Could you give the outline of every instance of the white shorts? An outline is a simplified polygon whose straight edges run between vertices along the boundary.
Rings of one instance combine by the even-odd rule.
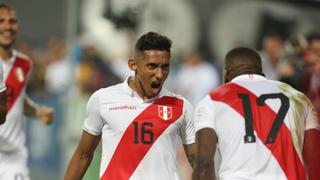
[[[27,151],[28,150],[25,149],[14,152],[0,152],[0,180],[30,180],[29,175],[29,171],[27,167],[27,162],[28,156]]]

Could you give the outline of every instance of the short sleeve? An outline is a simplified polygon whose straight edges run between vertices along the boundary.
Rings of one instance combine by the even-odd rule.
[[[210,128],[215,129],[214,114],[214,108],[212,107],[212,103],[213,103],[209,96],[207,95],[205,98],[200,101],[196,107],[194,117],[194,124],[196,132],[204,128]]]
[[[0,60],[0,92],[4,92],[2,91],[6,90],[6,88],[4,80],[3,69],[2,64],[2,60]]]
[[[193,107],[190,102],[189,102],[186,100],[184,100],[184,107],[186,112],[185,113],[185,120],[182,128],[181,135],[182,139],[182,143],[186,145],[191,144],[195,142],[195,134],[193,118],[193,111],[194,113]]]
[[[98,91],[94,93],[90,98],[87,105],[86,120],[85,118],[83,129],[87,132],[91,134],[96,136],[101,134],[102,130],[104,124],[103,123],[102,116],[101,118],[99,107],[100,107],[99,96],[99,91]]]
[[[318,116],[316,111],[313,105],[310,100],[306,97],[307,101],[306,117],[305,130],[313,129],[317,129],[320,130],[320,126]]]

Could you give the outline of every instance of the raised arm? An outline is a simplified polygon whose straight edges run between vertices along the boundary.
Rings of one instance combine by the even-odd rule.
[[[85,131],[84,130],[79,144],[68,166],[65,176],[64,180],[81,180],[89,166],[93,157],[94,153],[95,150],[100,141],[101,137],[102,136],[95,136]]]
[[[197,153],[194,167],[192,179],[195,180],[214,180],[216,179],[215,174],[214,161],[214,157],[216,149],[217,141],[217,136],[214,130],[210,128],[204,128],[197,131],[196,135],[197,149]]]

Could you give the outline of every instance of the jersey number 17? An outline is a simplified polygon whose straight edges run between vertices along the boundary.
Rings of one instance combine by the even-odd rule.
[[[288,111],[289,107],[289,98],[282,93],[275,93],[271,94],[264,94],[258,97],[256,102],[252,102],[255,103],[259,106],[264,106],[267,99],[273,99],[277,98],[281,100],[281,105],[277,114],[274,121],[272,126],[264,143],[267,144],[272,144],[274,143],[281,126]],[[244,112],[245,126],[245,130],[244,143],[255,143],[256,141],[256,136],[254,135],[253,124],[251,102],[249,94],[245,93],[239,93],[237,97],[241,98]]]

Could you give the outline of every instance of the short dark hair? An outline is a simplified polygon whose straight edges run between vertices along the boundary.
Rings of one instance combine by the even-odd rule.
[[[249,61],[254,64],[262,66],[261,65],[261,58],[257,52],[253,49],[246,47],[236,47],[228,52],[225,57],[226,63],[228,62],[232,63],[231,62],[236,59],[240,59]]]
[[[0,3],[0,9],[3,9],[1,8],[9,10],[13,10],[11,7],[6,4],[2,3]]]
[[[172,46],[172,41],[167,37],[158,33],[154,32],[148,32],[140,37],[137,41],[135,45],[135,50],[141,52],[147,50],[152,50],[169,51],[170,53],[171,44]]]

